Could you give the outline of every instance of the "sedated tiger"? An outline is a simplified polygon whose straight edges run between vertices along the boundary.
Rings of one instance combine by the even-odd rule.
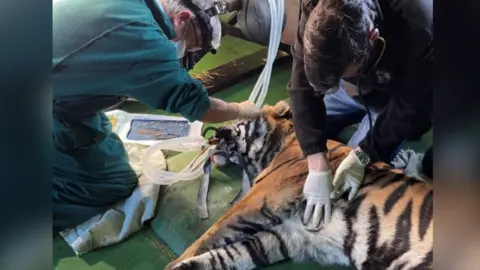
[[[254,184],[249,193],[229,210],[179,257],[165,268],[177,270],[196,269],[229,269],[244,270],[261,268],[289,258],[295,262],[314,261],[321,265],[338,265],[353,266],[359,269],[431,269],[433,253],[433,185],[429,182],[407,176],[384,163],[378,162],[367,168],[365,180],[356,198],[349,202],[343,197],[333,203],[332,220],[328,225],[324,225],[317,231],[307,231],[302,224],[301,217],[305,206],[302,196],[302,187],[308,173],[307,164],[294,134],[289,103],[281,101],[274,106],[263,106],[261,117],[254,121],[239,121],[224,127],[217,134],[217,149],[236,151],[244,156],[250,173],[255,176]],[[351,149],[330,139],[327,143],[328,157],[333,173]]]

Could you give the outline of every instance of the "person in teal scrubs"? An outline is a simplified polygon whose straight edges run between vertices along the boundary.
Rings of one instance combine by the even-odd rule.
[[[179,60],[185,53],[205,47],[204,35],[194,12],[186,8],[177,0],[125,0],[121,1],[101,0],[58,0],[53,2],[53,123],[52,127],[53,143],[53,224],[56,232],[71,228],[108,209],[115,203],[128,197],[137,186],[137,176],[129,165],[125,149],[119,137],[111,131],[112,127],[104,111],[130,97],[144,103],[153,108],[180,114],[190,121],[200,120],[204,122],[215,123],[241,118],[251,119],[259,116],[259,111],[252,102],[229,103],[208,96],[206,91],[199,81],[193,79],[181,65]],[[212,17],[211,22],[211,47],[216,49],[220,44],[221,30],[218,18]],[[213,0],[193,0],[194,4],[203,10],[213,5]]]

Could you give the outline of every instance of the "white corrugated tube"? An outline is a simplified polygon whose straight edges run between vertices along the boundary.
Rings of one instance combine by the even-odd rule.
[[[209,144],[202,136],[190,136],[188,137],[177,138],[161,141],[150,147],[145,155],[143,163],[143,171],[147,179],[159,185],[169,185],[181,181],[195,180],[203,175],[203,165],[208,158],[215,146],[211,146],[208,150],[203,152],[191,162],[179,173],[166,171],[166,162],[162,150],[171,150],[181,152],[198,151]],[[282,29],[284,16],[284,0],[268,0],[271,17],[269,42],[268,47],[267,60],[263,70],[259,77],[249,98],[259,108],[261,108],[267,95],[272,71],[273,63],[275,60],[281,40]]]

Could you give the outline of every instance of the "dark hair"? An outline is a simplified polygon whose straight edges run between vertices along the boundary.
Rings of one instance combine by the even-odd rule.
[[[305,31],[303,36],[304,50],[304,59],[306,75],[310,83],[316,90],[324,94],[338,87],[342,75],[347,65],[358,62],[367,55],[369,44],[368,39],[368,35],[373,25],[373,21],[375,14],[375,6],[371,0],[321,0],[312,11],[305,26]]]

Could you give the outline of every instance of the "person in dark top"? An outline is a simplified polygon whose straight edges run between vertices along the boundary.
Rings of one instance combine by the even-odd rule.
[[[291,79],[288,86],[297,136],[303,152],[308,159],[309,173],[302,192],[308,203],[303,217],[306,228],[317,229],[322,218],[329,223],[331,202],[349,190],[348,198],[353,200],[363,180],[365,167],[375,161],[390,162],[402,142],[431,128],[433,87],[431,78],[433,54],[432,0],[414,0],[410,1],[374,0],[301,0],[298,32],[291,50],[293,61]],[[359,122],[359,128],[347,144],[354,149],[338,168],[334,180],[326,156],[326,139],[333,136],[345,127]]]

